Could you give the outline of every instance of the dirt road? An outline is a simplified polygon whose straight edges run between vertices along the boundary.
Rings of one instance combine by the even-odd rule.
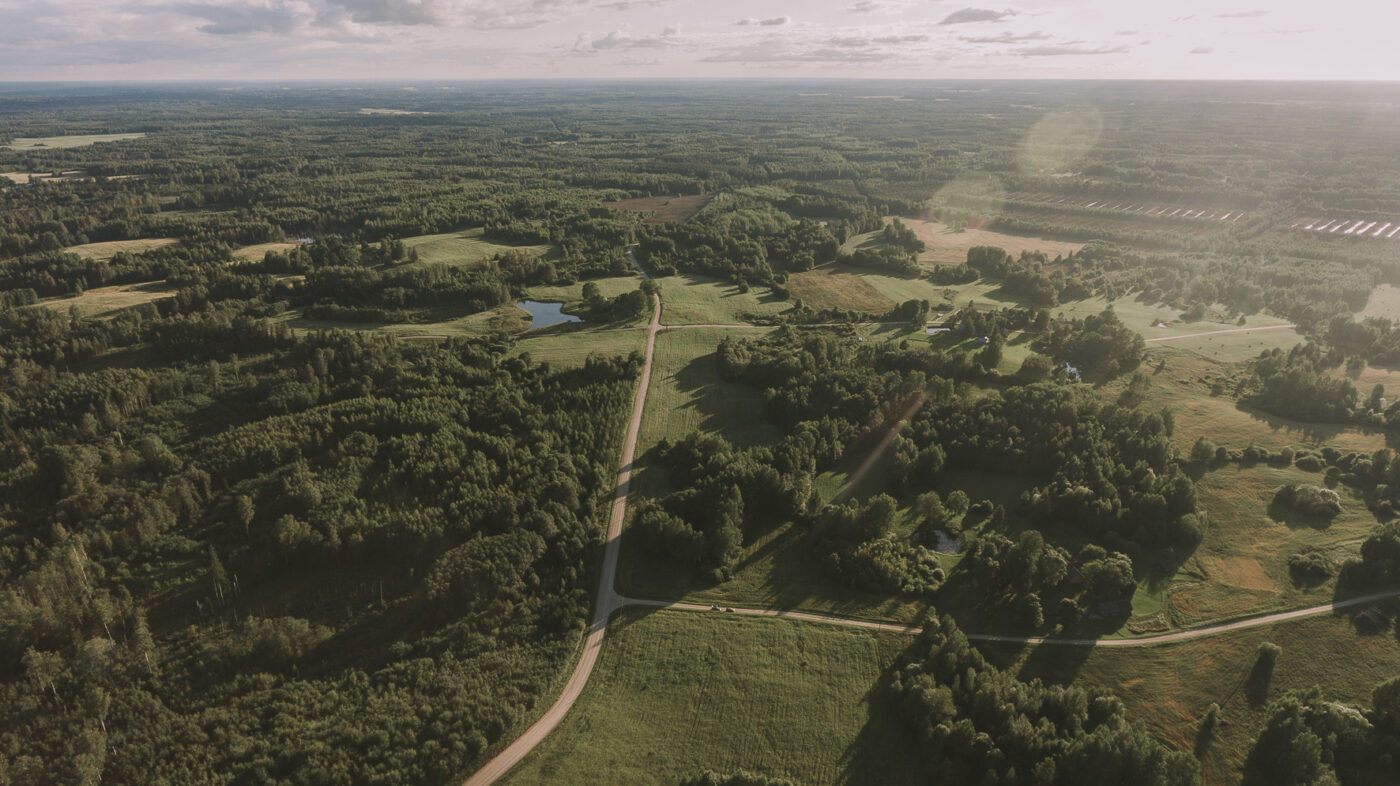
[[[1400,595],[1399,588],[1318,606],[1260,616],[1183,631],[1128,639],[1065,639],[1010,636],[995,634],[963,633],[970,640],[1002,643],[1062,646],[1136,647],[1149,646],[1201,638],[1237,630],[1270,625],[1303,617],[1319,615]],[[911,633],[918,633],[921,627],[869,621],[794,611],[729,607],[720,604],[725,613],[788,618],[869,629]],[[715,611],[711,605],[626,598],[619,598],[619,607],[632,606],[693,611]]]
[[[1147,343],[1189,339],[1199,337],[1225,334],[1244,333],[1258,331],[1285,329],[1293,329],[1296,325],[1281,325],[1227,329],[1171,336],[1144,339]]]
[[[660,327],[661,299],[654,295],[653,315],[648,331],[645,359],[623,443],[615,494],[609,520],[599,589],[593,617],[585,642],[582,656],[560,695],[549,709],[517,739],[464,782],[464,786],[483,786],[494,782],[522,759],[559,724],[577,699],[591,675],[603,643],[609,618],[623,600],[613,591],[620,547],[620,542],[635,453],[653,362],[656,337]]]

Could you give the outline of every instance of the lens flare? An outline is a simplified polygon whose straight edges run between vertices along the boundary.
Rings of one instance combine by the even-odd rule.
[[[954,229],[980,226],[998,217],[1006,200],[1006,190],[998,178],[989,173],[971,172],[960,176],[942,186],[929,201],[933,213],[943,224]]]
[[[1066,174],[1083,159],[1086,154],[1096,146],[1103,132],[1103,118],[1093,106],[1050,112],[1033,126],[1018,151],[1017,159],[1022,175]]]

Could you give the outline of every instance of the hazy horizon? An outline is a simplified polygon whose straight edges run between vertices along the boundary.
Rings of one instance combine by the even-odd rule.
[[[1087,79],[1174,81],[1400,81],[1400,58],[1391,39],[1400,8],[1343,0],[1323,10],[1297,2],[1220,4],[1189,0],[1166,7],[1144,7],[1101,0],[1027,0],[1010,5],[906,0],[841,0],[837,2],[649,0],[128,0],[108,3],[97,0],[0,0],[0,82],[201,81],[337,80],[624,79]]]

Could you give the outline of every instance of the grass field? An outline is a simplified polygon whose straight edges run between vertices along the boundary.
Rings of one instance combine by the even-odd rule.
[[[637,198],[604,203],[604,206],[616,210],[649,213],[643,223],[659,223],[682,222],[695,214],[713,198],[713,194],[684,196]]]
[[[501,782],[511,784],[673,784],[709,769],[727,773],[741,769],[792,779],[801,784],[910,784],[918,782],[917,746],[912,731],[903,727],[878,686],[886,669],[909,641],[907,637],[788,620],[744,618],[724,613],[624,610],[615,617],[598,665],[580,698],[562,724]]]
[[[439,264],[470,267],[478,265],[496,255],[510,250],[514,250],[537,256],[548,254],[553,248],[548,245],[519,245],[500,244],[484,239],[481,227],[462,231],[402,238],[405,245],[418,251],[420,264]]]
[[[1400,321],[1400,288],[1390,284],[1381,284],[1372,291],[1364,310],[1355,316],[1359,319],[1370,317],[1381,317]]]
[[[559,325],[533,332],[519,338],[513,351],[518,354],[528,353],[536,362],[546,362],[558,366],[581,366],[590,354],[597,353],[603,355],[624,355],[634,351],[641,352],[645,350],[646,333],[645,329],[580,329],[571,325]]]
[[[32,180],[36,182],[49,181],[70,181],[87,179],[86,171],[76,170],[65,170],[58,173],[56,178],[54,172],[10,172],[0,173],[0,178],[4,178],[16,184],[28,184]]]
[[[1018,256],[1023,251],[1043,251],[1052,259],[1058,255],[1062,256],[1079,250],[1083,244],[1009,234],[983,229],[968,229],[956,231],[939,222],[905,218],[900,218],[902,222],[914,231],[927,247],[919,256],[919,262],[932,265],[961,263],[966,261],[967,251],[974,246],[995,246],[1003,249],[1014,256]],[[848,240],[843,250],[849,251],[873,238],[877,233],[872,232],[854,236]]]
[[[1339,449],[1373,451],[1385,446],[1385,435],[1381,432],[1329,424],[1303,423],[1257,411],[1235,402],[1234,389],[1244,373],[1240,365],[1221,361],[1178,346],[1178,341],[1150,344],[1147,359],[1142,366],[1152,382],[1143,406],[1153,409],[1171,408],[1175,418],[1174,444],[1184,452],[1201,436],[1226,447],[1243,448],[1252,443],[1272,450],[1291,445],[1317,447],[1329,444]],[[1129,377],[1125,375],[1098,389],[1107,400],[1115,400]],[[1212,395],[1212,388],[1218,384],[1222,387],[1219,395]],[[1269,333],[1292,333],[1282,330]]]
[[[89,318],[110,316],[123,309],[172,297],[175,290],[161,282],[143,284],[121,285],[89,289],[76,297],[46,299],[40,302],[42,306],[66,313],[75,307],[81,316]]]
[[[178,240],[171,238],[145,238],[141,239],[100,242],[68,247],[63,251],[103,262],[110,261],[117,253],[139,253],[153,249],[176,244]]]
[[[1379,523],[1353,491],[1341,485],[1335,489],[1341,496],[1345,511],[1326,525],[1315,525],[1269,507],[1276,490],[1286,483],[1322,485],[1323,475],[1288,467],[1260,465],[1245,467],[1227,465],[1206,473],[1197,483],[1200,505],[1209,515],[1210,523],[1201,544],[1166,593],[1169,614],[1176,625],[1192,625],[1229,616],[1316,605],[1333,597],[1333,582],[1302,590],[1292,583],[1286,563],[1288,556],[1309,546],[1323,550],[1337,562],[1358,554],[1360,544]]]
[[[279,242],[264,243],[247,246],[235,250],[231,253],[235,260],[254,262],[261,262],[268,251],[278,252],[285,252],[297,247],[297,243]]]
[[[121,133],[115,134],[68,135],[61,136],[36,138],[16,137],[6,148],[14,150],[56,149],[82,147],[100,143],[130,140],[144,137],[145,133]]]
[[[736,444],[743,445],[768,442],[779,437],[777,430],[764,419],[758,392],[745,386],[720,380],[715,369],[714,349],[725,336],[760,338],[772,331],[764,329],[686,328],[662,331],[657,338],[652,376],[638,442],[638,455],[642,455],[664,437],[676,442],[696,430],[718,433]]]
[[[995,662],[1018,673],[1022,679],[1040,678],[1055,683],[1097,684],[1111,690],[1125,701],[1130,719],[1142,722],[1157,736],[1182,750],[1196,750],[1199,721],[1211,703],[1220,703],[1222,723],[1215,739],[1200,747],[1206,784],[1239,784],[1241,767],[1266,716],[1266,704],[1286,691],[1319,685],[1330,700],[1367,705],[1373,686],[1400,673],[1400,643],[1391,632],[1375,636],[1358,636],[1346,618],[1324,616],[1299,620],[1170,645],[1129,650],[1054,646],[1027,648],[1002,645],[978,645]],[[1268,686],[1247,683],[1258,645],[1269,640],[1283,648]]]
[[[640,276],[618,276],[577,282],[571,285],[559,286],[536,286],[529,288],[527,293],[530,299],[546,302],[557,302],[564,303],[567,311],[569,306],[583,302],[582,290],[585,284],[591,282],[598,286],[601,296],[611,298],[631,290],[637,289],[641,282]],[[645,318],[649,319],[650,311]]]
[[[529,313],[511,304],[487,311],[447,320],[418,323],[393,323],[317,320],[301,318],[295,313],[288,313],[287,324],[292,330],[298,332],[308,332],[325,330],[374,331],[395,335],[404,338],[424,340],[460,337],[475,337],[497,332],[518,333],[530,327],[531,319]]]
[[[663,305],[662,323],[670,325],[691,324],[729,324],[744,323],[748,315],[775,315],[787,310],[792,304],[775,299],[767,288],[754,288],[746,293],[740,292],[737,286],[716,279],[690,274],[682,274],[656,279],[661,288]]]

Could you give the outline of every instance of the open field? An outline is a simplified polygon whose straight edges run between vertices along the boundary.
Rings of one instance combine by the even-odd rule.
[[[602,297],[611,298],[638,288],[641,282],[639,275],[591,279],[564,286],[542,285],[530,287],[526,293],[530,299],[545,302],[558,302],[566,304],[566,310],[570,304],[580,303],[583,299],[582,290],[586,283],[596,284]]]
[[[774,298],[768,289],[755,287],[746,293],[740,292],[737,286],[717,279],[691,274],[681,274],[656,279],[661,288],[663,305],[662,323],[668,325],[701,324],[727,324],[744,323],[750,315],[775,315],[787,310],[792,304]]]
[[[123,309],[172,297],[175,290],[162,282],[92,288],[76,297],[44,299],[39,305],[66,313],[76,308],[81,316],[89,318],[109,316]]]
[[[327,330],[372,331],[394,335],[402,338],[421,340],[460,337],[477,337],[497,332],[518,333],[530,327],[531,319],[529,313],[510,303],[491,310],[458,318],[422,323],[392,323],[303,319],[296,313],[288,313],[287,324],[294,332],[309,332]]]
[[[61,181],[72,181],[88,179],[85,171],[75,169],[58,172],[56,177],[54,172],[10,172],[0,173],[0,178],[5,178],[16,184],[27,184],[32,181],[39,182],[60,180]]]
[[[804,784],[913,784],[919,769],[913,733],[903,727],[877,687],[882,675],[909,638],[789,620],[751,619],[715,612],[623,610],[615,616],[600,661],[579,701],[558,729],[501,781],[505,783],[638,784],[675,783],[709,769],[727,773],[740,769],[788,778]]]
[[[1386,438],[1383,432],[1333,424],[1305,423],[1262,412],[1237,403],[1233,398],[1235,387],[1244,374],[1243,367],[1179,346],[1191,342],[1172,341],[1150,344],[1146,360],[1141,367],[1152,382],[1142,406],[1154,410],[1169,406],[1175,417],[1174,443],[1184,454],[1200,436],[1230,448],[1243,448],[1252,443],[1273,450],[1286,446],[1319,448],[1327,444],[1342,450],[1373,451],[1385,446]],[[1107,400],[1115,400],[1129,379],[1125,375],[1097,389]],[[1277,330],[1256,335],[1289,334],[1293,331]],[[1220,393],[1212,393],[1217,384]]]
[[[1371,291],[1371,294],[1364,310],[1355,316],[1359,319],[1369,317],[1381,317],[1400,321],[1400,288],[1389,284],[1381,284]]]
[[[1167,611],[1173,624],[1189,626],[1225,617],[1326,603],[1333,593],[1332,580],[1311,588],[1299,588],[1291,581],[1287,565],[1288,556],[1309,547],[1321,550],[1339,564],[1345,558],[1358,555],[1360,544],[1379,523],[1354,491],[1340,484],[1336,488],[1345,510],[1327,524],[1300,520],[1293,513],[1270,508],[1275,491],[1286,483],[1322,485],[1324,476],[1291,467],[1260,465],[1246,467],[1227,465],[1208,472],[1197,482],[1200,503],[1210,520],[1202,542],[1166,591]]]
[[[478,265],[498,254],[513,250],[536,256],[548,254],[553,248],[548,245],[518,245],[500,244],[484,239],[482,228],[476,228],[463,231],[403,238],[404,244],[411,249],[418,250],[420,264],[438,264],[470,267]]]
[[[874,288],[862,277],[846,268],[829,265],[821,268],[790,275],[786,285],[795,299],[801,299],[805,304],[818,309],[837,308],[877,314],[887,312],[898,303]]]
[[[13,150],[27,150],[83,147],[99,143],[130,140],[144,137],[145,133],[121,133],[115,134],[67,135],[62,136],[33,138],[25,137],[15,137],[6,148]]]
[[[247,246],[235,250],[231,253],[235,260],[254,262],[260,262],[268,251],[279,252],[285,252],[297,247],[298,243],[282,242],[274,242],[270,243],[264,243]]]
[[[68,247],[63,251],[103,262],[110,261],[117,253],[139,253],[149,250],[176,244],[179,241],[173,238],[144,238],[140,239],[100,242]]]
[[[1344,616],[1299,619],[1274,626],[1228,633],[1206,639],[1133,650],[1055,646],[1025,647],[983,644],[978,647],[995,662],[1018,673],[1022,679],[1038,678],[1055,683],[1096,684],[1113,691],[1124,700],[1131,720],[1142,722],[1158,737],[1183,750],[1195,750],[1200,719],[1211,703],[1220,703],[1222,723],[1215,739],[1201,747],[1206,784],[1238,784],[1241,767],[1266,716],[1266,704],[1286,691],[1319,685],[1330,700],[1368,705],[1371,688],[1400,672],[1400,642],[1390,633],[1373,636],[1358,635]],[[1246,681],[1259,644],[1268,640],[1283,647],[1268,686],[1252,685]]]
[[[984,282],[947,286],[935,284],[927,279],[893,276],[858,267],[830,264],[807,271],[790,275],[787,285],[794,298],[801,298],[806,304],[816,308],[850,309],[878,315],[888,311],[896,305],[909,300],[928,300],[932,305],[951,304],[964,307],[970,301],[1002,300],[1009,305],[1015,301],[990,297],[1000,286],[995,282]]]
[[[703,195],[637,198],[603,203],[607,208],[636,212],[645,212],[650,214],[644,219],[644,223],[661,223],[682,222],[695,214],[713,198],[713,194]]]
[[[516,342],[514,350],[516,354],[528,353],[535,362],[546,362],[559,366],[581,366],[590,354],[597,353],[603,355],[624,355],[634,351],[643,352],[646,339],[646,331],[642,329],[601,329],[597,330],[581,329],[565,324],[533,332],[520,337]]]
[[[663,331],[658,335],[653,370],[638,447],[641,456],[663,438],[676,442],[696,430],[719,434],[739,445],[771,442],[779,436],[776,429],[764,419],[758,392],[745,386],[719,380],[715,366],[714,349],[727,336],[759,338],[771,331],[755,329],[689,328]]]
[[[900,218],[905,225],[914,230],[918,237],[926,243],[926,250],[919,255],[919,261],[926,264],[955,264],[965,262],[968,249],[977,246],[998,246],[1014,256],[1018,256],[1023,251],[1043,251],[1052,259],[1058,255],[1062,256],[1079,250],[1084,244],[1009,234],[986,229],[969,228],[961,231],[955,230],[939,222],[912,218]],[[848,240],[845,249],[849,250],[874,237],[875,232],[855,236]]]

